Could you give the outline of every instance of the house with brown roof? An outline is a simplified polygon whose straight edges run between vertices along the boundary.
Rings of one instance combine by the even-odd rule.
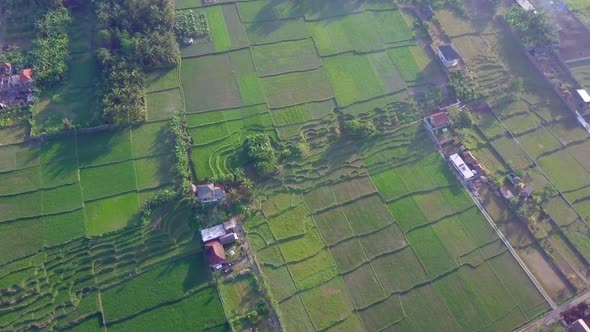
[[[225,199],[225,193],[222,188],[218,187],[211,183],[204,185],[193,186],[193,191],[197,197],[197,200],[202,203],[216,202]]]
[[[434,141],[439,145],[445,144],[453,139],[453,137],[448,127],[452,126],[452,122],[447,111],[433,113],[423,119],[423,120],[428,131]]]
[[[226,257],[225,251],[222,244],[219,240],[213,240],[205,243],[205,251],[210,267],[217,269],[221,268],[221,266],[227,262]]]
[[[33,76],[33,72],[31,68],[26,68],[22,70],[21,71],[19,77],[21,83],[27,83],[31,81]]]

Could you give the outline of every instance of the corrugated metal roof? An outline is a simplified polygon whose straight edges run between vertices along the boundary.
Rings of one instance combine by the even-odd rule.
[[[449,157],[451,161],[459,172],[461,173],[464,178],[464,179],[468,179],[473,178],[474,174],[466,165],[461,157],[457,154],[454,154]]]

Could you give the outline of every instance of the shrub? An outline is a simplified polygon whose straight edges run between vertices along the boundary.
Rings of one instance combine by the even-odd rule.
[[[208,34],[208,30],[207,23],[205,16],[202,11],[198,10],[194,10],[190,10],[182,11],[177,12],[175,24],[174,29],[175,34],[179,39],[188,38],[199,38],[204,36]]]
[[[190,169],[190,163],[189,156],[191,144],[191,138],[187,130],[186,120],[184,116],[180,111],[175,112],[171,121],[171,129],[173,134],[175,145],[175,159],[176,163],[174,168],[177,176],[177,185],[180,192],[186,194],[190,193],[191,189],[191,183],[192,175]]]
[[[478,86],[475,82],[462,72],[451,72],[449,80],[449,87],[451,95],[465,102],[469,101],[474,100],[482,96]]]
[[[277,158],[269,135],[265,134],[257,134],[248,136],[244,142],[244,151],[250,163],[252,163],[258,174],[262,176],[270,175],[278,170]]]
[[[362,122],[356,119],[351,119],[353,120],[348,120],[344,121],[344,132],[350,136],[355,137],[362,138],[366,138],[371,136],[377,132],[375,125],[371,122]]]
[[[163,189],[157,193],[147,201],[143,205],[140,211],[141,218],[144,223],[149,222],[152,216],[152,212],[158,208],[164,205],[174,201],[178,198],[178,193],[173,190],[169,189]]]

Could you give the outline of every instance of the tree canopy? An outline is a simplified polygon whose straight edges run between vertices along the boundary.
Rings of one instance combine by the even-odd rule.
[[[505,19],[526,47],[531,47],[547,45],[551,43],[555,40],[555,32],[546,14],[547,13],[523,9],[523,8],[515,4],[508,9],[504,14]]]
[[[262,176],[270,175],[278,170],[277,158],[269,135],[260,133],[258,134],[248,136],[244,142],[244,150],[248,159],[253,165],[258,174]]]

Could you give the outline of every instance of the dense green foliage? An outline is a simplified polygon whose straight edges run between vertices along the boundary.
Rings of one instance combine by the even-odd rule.
[[[449,85],[448,85],[451,95],[465,102],[477,99],[482,95],[476,83],[465,74],[461,72],[451,72],[449,80]]]
[[[504,14],[504,17],[513,30],[518,35],[522,42],[527,47],[541,46],[549,44],[555,40],[555,32],[547,16],[544,12],[528,11],[515,4],[508,9]]]
[[[266,134],[255,134],[247,137],[244,143],[245,152],[249,160],[254,166],[255,169],[260,176],[269,175],[277,171],[278,167],[277,163],[277,159],[270,137]]]
[[[364,121],[362,122],[356,119],[346,120],[344,123],[344,129],[345,133],[353,137],[366,138],[371,136],[376,133],[376,129],[374,124],[372,122],[368,122]]]
[[[459,129],[462,128],[469,128],[475,125],[475,121],[473,116],[470,111],[464,109],[462,110],[456,107],[454,107],[448,110],[450,119],[452,120],[454,127]]]
[[[190,193],[191,177],[189,155],[191,143],[191,138],[187,131],[186,119],[180,112],[176,112],[171,122],[172,132],[174,136],[175,146],[175,155],[176,159],[175,170],[182,193]]]
[[[179,53],[178,45],[174,36],[174,13],[173,2],[166,0],[149,1],[145,0],[132,0],[123,2],[112,0],[103,0],[98,2],[97,14],[99,21],[99,32],[98,37],[101,48],[97,51],[100,64],[101,62],[105,83],[102,102],[105,121],[109,123],[121,123],[137,121],[145,118],[145,108],[143,94],[145,68],[174,64],[178,61]]]
[[[188,38],[197,38],[202,37],[208,34],[208,31],[206,18],[203,12],[199,10],[194,10],[190,10],[182,11],[177,12],[174,30],[176,34],[179,39]]]
[[[152,212],[158,208],[168,203],[170,203],[178,199],[178,193],[171,189],[164,189],[161,190],[148,200],[143,205],[140,212],[141,218],[144,223],[149,222],[152,216]]]

